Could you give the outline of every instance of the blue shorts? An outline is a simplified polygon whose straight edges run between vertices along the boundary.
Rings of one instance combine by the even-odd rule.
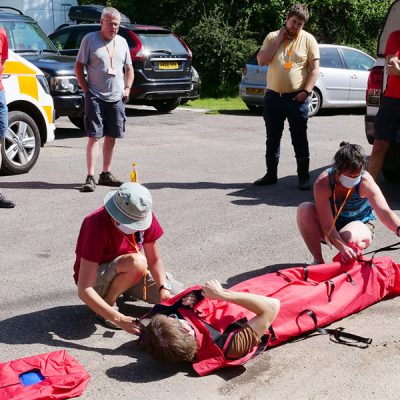
[[[122,100],[114,102],[106,102],[94,96],[90,91],[85,94],[85,115],[84,120],[86,135],[93,138],[101,138],[105,136],[109,136],[115,138],[121,138],[124,136],[126,116],[125,115],[125,106]]]
[[[377,139],[395,141],[400,133],[400,98],[383,97],[381,105],[376,116],[375,125],[375,138]]]
[[[5,92],[6,91],[2,90],[0,92],[0,139],[2,139],[6,136],[8,127],[8,109],[6,101]]]

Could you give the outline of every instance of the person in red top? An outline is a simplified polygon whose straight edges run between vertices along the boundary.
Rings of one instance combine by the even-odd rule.
[[[121,185],[119,189],[108,193],[104,200],[104,206],[94,211],[85,218],[81,227],[76,247],[76,258],[74,266],[74,279],[78,287],[78,295],[97,315],[101,321],[109,327],[116,329],[123,329],[131,334],[136,332],[132,324],[133,318],[122,314],[116,305],[119,296],[126,293],[131,296],[142,299],[153,304],[169,299],[173,295],[179,293],[183,288],[179,282],[174,281],[171,275],[166,273],[157,245],[157,240],[163,235],[163,230],[152,212],[152,200],[150,192],[141,184],[128,182]]]
[[[400,30],[392,32],[389,37],[385,48],[386,68],[388,75],[387,84],[382,102],[376,117],[375,126],[375,138],[368,166],[368,171],[376,181],[377,181],[383,165],[386,153],[389,148],[391,141],[395,141],[397,136],[397,132],[400,128],[400,35]]]
[[[8,125],[8,111],[6,99],[3,85],[1,80],[3,68],[4,64],[8,58],[8,41],[6,33],[4,29],[0,28],[0,57],[1,61],[0,70],[0,167],[1,165],[1,145],[7,133]],[[8,199],[0,192],[0,208],[11,208],[15,207],[15,203]]]

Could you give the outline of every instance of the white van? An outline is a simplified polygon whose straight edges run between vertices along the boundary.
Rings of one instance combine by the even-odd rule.
[[[42,72],[30,62],[9,50],[9,57],[4,66],[2,74],[2,82],[4,87],[8,109],[8,132],[2,143],[1,150],[2,159],[1,172],[7,174],[19,174],[28,172],[37,161],[41,148],[46,142],[53,141],[55,128],[54,121],[55,114],[53,100],[51,96],[47,80]]]
[[[378,40],[377,57],[376,61],[373,67],[370,71],[369,76],[366,95],[366,100],[367,106],[365,118],[365,130],[367,139],[370,144],[374,143],[375,129],[374,123],[376,115],[380,106],[387,81],[387,76],[385,66],[385,59],[384,54],[387,41],[391,31],[400,30],[400,0],[396,0],[392,4],[388,12]],[[397,142],[392,142],[390,147],[385,157],[385,161],[382,170],[383,176],[390,181],[400,181],[400,128],[397,137]]]
[[[68,13],[71,6],[77,6],[78,4],[77,0],[0,0],[0,7],[5,6],[15,8],[37,21],[37,22],[44,32],[48,35],[56,30],[60,26],[66,23],[71,22],[68,17]]]

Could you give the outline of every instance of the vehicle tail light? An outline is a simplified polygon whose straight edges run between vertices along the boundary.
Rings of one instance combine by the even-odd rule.
[[[173,34],[181,43],[185,48],[189,54],[189,60],[192,61],[192,53],[191,51],[185,42],[178,36],[174,33]]]
[[[138,37],[131,31],[129,31],[129,34],[133,40],[135,44],[135,47],[130,49],[130,53],[131,55],[132,61],[142,61],[145,57],[143,53],[143,47],[142,43]]]
[[[368,106],[379,106],[383,92],[384,69],[383,66],[376,66],[371,69],[369,76],[367,85],[366,98],[366,102]]]

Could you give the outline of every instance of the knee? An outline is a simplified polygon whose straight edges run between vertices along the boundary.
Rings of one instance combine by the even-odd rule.
[[[310,202],[303,202],[298,206],[297,211],[297,219],[298,223],[308,221],[315,216],[315,207],[314,203]]]
[[[146,272],[148,266],[146,257],[143,254],[139,253],[133,253],[128,255],[125,259],[125,272],[133,276],[142,275]]]

